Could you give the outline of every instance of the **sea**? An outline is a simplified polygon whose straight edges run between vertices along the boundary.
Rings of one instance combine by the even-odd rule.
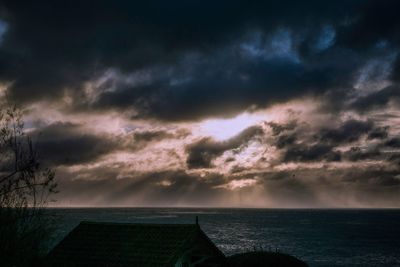
[[[47,210],[55,217],[56,229],[53,240],[49,247],[53,246],[82,221],[177,224],[195,223],[197,215],[202,229],[219,248],[227,256],[237,253],[260,250],[278,251],[292,255],[308,263],[310,267],[361,266],[400,266],[400,209],[251,209],[180,208],[56,208]]]

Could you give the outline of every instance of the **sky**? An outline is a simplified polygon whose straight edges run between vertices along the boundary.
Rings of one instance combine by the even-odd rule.
[[[400,207],[400,18],[400,2],[395,0],[268,1],[258,2],[233,0],[149,1],[28,1],[0,0],[0,97],[24,110],[25,130],[36,143],[42,165],[55,168],[59,193],[53,196],[55,206],[135,206],[293,208],[379,208]]]

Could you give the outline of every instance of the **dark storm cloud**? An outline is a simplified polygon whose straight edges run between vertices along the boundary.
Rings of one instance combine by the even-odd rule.
[[[340,30],[342,31],[338,42],[346,45],[354,49],[367,49],[384,41],[388,41],[393,42],[397,47],[400,43],[400,35],[398,30],[400,26],[400,19],[396,11],[400,8],[400,3],[395,0],[390,0],[388,1],[364,1],[357,13],[357,16],[353,17],[354,23],[351,27],[344,27]]]
[[[352,103],[351,107],[357,110],[362,111],[367,111],[371,109],[382,108],[386,106],[391,100],[396,100],[398,103],[400,96],[400,87],[397,85],[392,85],[384,88],[376,92],[370,94],[364,97],[358,99],[354,102]]]
[[[398,137],[394,137],[392,138],[391,138],[384,143],[385,146],[390,147],[396,148],[400,148],[400,138]]]
[[[292,134],[284,135],[280,135],[278,138],[276,142],[276,147],[280,149],[287,147],[294,144],[297,139],[296,134],[294,133]]]
[[[123,85],[117,90],[109,90],[88,106],[92,108],[134,108],[140,117],[154,117],[167,120],[188,120],[213,115],[228,115],[255,105],[261,106],[307,94],[323,94],[344,88],[350,88],[358,69],[365,63],[360,46],[371,47],[381,39],[395,47],[397,43],[397,16],[392,15],[398,2],[392,0],[384,4],[380,1],[308,1],[304,4],[291,1],[272,1],[256,4],[239,1],[222,1],[217,4],[213,1],[189,2],[182,1],[138,3],[122,1],[98,1],[94,4],[70,1],[60,2],[22,3],[4,0],[1,5],[3,9],[0,17],[9,24],[0,47],[0,79],[13,82],[10,91],[10,96],[20,101],[33,101],[37,99],[60,97],[66,90],[74,91],[77,100],[84,98],[82,91],[84,83],[102,75],[106,69],[115,68],[125,73],[162,67],[165,73],[152,79],[146,86]],[[198,55],[200,59],[187,60],[191,55]],[[359,38],[351,38],[356,32]],[[267,55],[259,55],[262,49]],[[303,52],[305,46],[309,52]]]
[[[320,60],[318,64],[305,64],[297,61],[289,56],[279,56],[270,58],[250,57],[242,52],[240,47],[226,47],[209,58],[203,55],[195,56],[178,62],[176,66],[164,70],[171,72],[167,78],[164,74],[154,73],[154,79],[148,84],[136,86],[127,84],[121,84],[118,90],[108,91],[101,94],[96,102],[88,105],[93,108],[130,108],[135,109],[140,117],[154,117],[166,120],[186,120],[197,119],[212,115],[230,115],[253,106],[261,107],[307,94],[321,94],[332,89],[352,86],[350,82],[359,64],[357,60],[353,62],[349,60],[338,60],[339,56],[349,58],[345,55],[337,55],[336,60],[330,57]]]
[[[381,159],[382,154],[378,148],[376,148],[368,149],[364,150],[359,147],[351,147],[349,150],[343,153],[343,157],[347,159],[348,160],[353,161]]]
[[[145,151],[149,145],[153,144],[157,144],[170,141],[174,139],[177,140],[181,140],[187,137],[191,133],[186,129],[179,129],[175,131],[159,130],[150,129],[148,130],[137,130],[130,134],[123,136],[117,137],[123,141],[123,145],[119,149],[132,153],[136,153],[140,150]],[[172,158],[177,156],[171,152],[172,154],[170,155]]]
[[[40,158],[44,160],[46,164],[50,164],[54,166],[61,165],[71,165],[85,163],[93,163],[102,156],[109,154],[118,150],[133,153],[146,148],[150,144],[168,139],[178,138],[182,138],[188,135],[187,131],[182,129],[175,132],[169,132],[162,130],[156,130],[136,131],[131,134],[121,135],[114,135],[101,133],[97,134],[85,129],[83,125],[71,123],[56,122],[49,125],[40,127],[30,134],[33,138],[37,147]]]
[[[333,150],[333,148],[331,145],[317,144],[313,145],[299,144],[295,144],[286,149],[283,159],[284,162],[298,162],[321,161],[340,161],[341,157],[341,153]]]
[[[362,135],[366,134],[372,130],[374,125],[372,121],[367,121],[355,120],[346,120],[343,124],[336,128],[326,129],[322,129],[316,138],[323,142],[338,144],[343,143],[357,141]]]
[[[53,123],[32,133],[31,134],[35,141],[39,153],[39,157],[44,160],[46,164],[57,165],[69,165],[92,162],[101,156],[111,152],[118,147],[116,141],[106,136],[99,135],[99,136],[85,132],[80,125],[69,123]]]
[[[208,168],[212,167],[212,160],[221,155],[226,151],[239,148],[247,144],[251,140],[257,136],[263,133],[262,127],[254,126],[246,129],[236,136],[228,140],[219,142],[211,138],[207,137],[187,146],[186,149],[187,155],[188,153],[186,162],[189,169],[202,168]]]
[[[174,135],[168,132],[160,130],[156,130],[158,131],[150,131],[136,132],[133,134],[134,140],[134,141],[139,142],[149,142],[162,140],[168,138],[172,138],[175,136]]]
[[[394,153],[388,157],[389,162],[396,164],[397,164],[397,167],[400,167],[400,153]]]
[[[379,139],[384,139],[388,137],[388,134],[389,126],[384,126],[386,127],[377,127],[371,131],[369,132],[367,140]]]
[[[393,80],[398,83],[400,82],[400,55],[397,55],[396,60],[394,63],[393,70],[391,76],[392,80]]]
[[[380,148],[386,146],[396,146],[396,138],[387,140],[389,127],[387,126],[375,126],[373,122],[369,120],[364,121],[362,120],[348,119],[335,126],[312,129],[306,125],[296,124],[288,128],[288,124],[284,124],[272,123],[272,133],[273,139],[272,144],[282,151],[282,162],[315,162],[324,161],[328,162],[335,161],[354,161],[383,159]],[[366,141],[381,140],[375,147],[363,148],[353,146],[349,150],[341,151],[338,147],[359,141],[362,137],[366,137]]]

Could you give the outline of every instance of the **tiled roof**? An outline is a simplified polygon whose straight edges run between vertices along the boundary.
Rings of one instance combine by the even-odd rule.
[[[114,223],[82,222],[61,241],[49,254],[46,258],[46,265],[51,266],[147,266],[172,266],[180,255],[190,242],[200,235],[209,241],[214,250],[219,250],[208,239],[197,224],[134,224]]]

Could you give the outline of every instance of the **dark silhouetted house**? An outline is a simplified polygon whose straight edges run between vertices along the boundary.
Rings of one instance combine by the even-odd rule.
[[[133,267],[150,266],[186,267],[217,266],[223,266],[225,261],[225,256],[213,243],[200,228],[198,224],[139,224],[117,223],[87,222],[81,222],[78,226],[69,233],[54,249],[50,251],[45,260],[45,266],[129,266]]]

